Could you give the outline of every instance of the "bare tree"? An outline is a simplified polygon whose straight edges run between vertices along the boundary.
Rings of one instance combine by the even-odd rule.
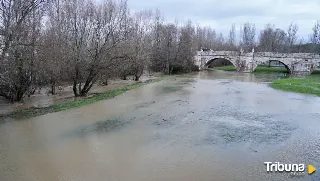
[[[298,25],[293,23],[294,22],[291,22],[288,28],[287,32],[288,40],[287,39],[288,52],[292,52],[293,51],[293,47],[296,43],[297,39]]]
[[[297,47],[296,52],[300,53],[305,51],[303,49],[304,39],[302,38],[300,38],[298,42],[299,42]]]
[[[73,81],[73,91],[76,96],[86,96],[89,91],[100,76],[103,69],[106,69],[114,64],[116,59],[122,56],[117,49],[126,33],[122,28],[126,25],[124,21],[128,12],[126,1],[121,1],[117,3],[111,0],[106,2],[101,6],[86,0],[81,0],[75,1],[66,3],[65,10],[67,13],[67,17],[72,17],[66,21],[68,29],[67,34],[67,40],[69,43],[70,55],[69,66],[72,71],[70,71],[70,75]]]
[[[225,39],[222,33],[219,33],[218,37],[217,38],[215,44],[215,48],[216,46],[215,50],[222,51],[227,49],[228,45],[225,41]]]
[[[153,71],[162,71],[163,64],[162,62],[163,60],[161,54],[161,49],[162,33],[162,29],[164,22],[163,23],[163,18],[159,10],[157,10],[153,17],[152,36],[152,47],[151,62],[150,69]]]
[[[198,50],[202,49],[200,48],[207,49],[216,49],[217,47],[216,42],[217,38],[217,34],[215,30],[210,27],[203,27],[197,26],[196,30],[195,31],[195,42],[196,40]]]
[[[288,38],[286,33],[282,30],[278,28],[274,28],[276,27],[273,25],[267,24],[265,28],[265,29],[260,32],[259,42],[258,49],[259,51],[274,52],[286,52],[288,48]]]
[[[248,52],[252,50],[255,46],[255,43],[256,29],[254,24],[246,23],[243,25],[243,29],[241,29],[242,33],[241,34],[241,45],[243,49],[243,50]]]
[[[196,49],[194,48],[193,47],[193,40],[195,35],[195,31],[191,21],[189,20],[180,30],[179,37],[178,50],[174,60],[176,69],[176,72],[185,73],[183,72],[188,72],[192,71],[196,69],[194,65],[194,57]]]
[[[141,76],[143,73],[145,67],[150,58],[151,46],[150,48],[151,40],[150,38],[151,34],[151,12],[147,11],[143,11],[145,12],[139,12],[134,15],[132,19],[133,19],[132,24],[132,33],[130,41],[131,42],[126,44],[130,46],[126,49],[130,52],[128,54],[130,61],[131,59],[130,66],[130,71],[135,77],[134,81],[138,81]]]
[[[0,19],[1,53],[0,62],[1,66],[0,71],[0,96],[3,96],[12,101],[21,101],[25,94],[29,89],[35,76],[35,63],[37,55],[36,52],[36,47],[40,31],[40,26],[42,15],[41,7],[44,5],[45,0],[2,0],[0,3]]]
[[[173,58],[176,54],[176,47],[177,49],[176,43],[177,43],[176,39],[178,31],[176,25],[172,24],[167,24],[169,25],[164,25],[162,29],[163,39],[161,48],[162,50],[162,55],[164,60],[163,65],[163,71],[165,74],[169,74],[171,73],[173,68],[172,66],[172,62]]]
[[[194,70],[194,53],[198,50],[238,50],[235,24],[232,24],[230,31],[226,34],[216,32],[214,28],[194,26],[190,20],[186,24],[173,23],[166,23],[159,10],[154,13],[146,11],[130,13],[126,0],[106,0],[98,2],[93,0],[52,0],[47,3],[43,0],[0,0],[0,41],[1,45],[0,62],[0,96],[4,96],[13,101],[20,101],[25,94],[36,86],[50,85],[52,94],[56,94],[55,88],[60,81],[65,81],[72,84],[74,96],[86,96],[96,82],[101,81],[107,86],[109,78],[120,77],[125,80],[130,75],[134,76],[134,80],[138,81],[146,68],[167,74],[188,72]],[[311,37],[311,43],[302,41],[297,42],[298,38],[297,34],[298,26],[292,22],[285,31],[269,24],[260,32],[259,42],[256,42],[256,29],[254,24],[246,23],[240,28],[240,46],[248,53],[255,47],[258,51],[287,52],[320,52],[320,23],[316,22]]]
[[[68,30],[65,30],[63,25],[66,20],[64,19],[65,13],[62,8],[64,1],[60,0],[54,0],[50,2],[48,10],[48,20],[46,23],[46,28],[43,32],[41,39],[42,44],[40,48],[42,55],[42,59],[45,63],[47,65],[40,68],[45,69],[42,75],[42,79],[46,79],[50,82],[51,86],[51,92],[53,95],[56,94],[56,85],[66,70],[65,69],[65,65],[67,60],[66,56],[67,52],[65,52],[67,46],[67,42],[63,37],[63,32]]]
[[[160,23],[158,22],[153,30],[155,37],[154,43],[152,48],[151,61],[151,66],[154,71],[160,71],[166,74],[178,73],[184,72],[188,72],[194,68],[194,63],[193,59],[196,49],[201,48],[202,44],[207,42],[202,42],[203,38],[202,36],[205,36],[205,29],[197,28],[197,33],[195,33],[195,29],[192,25],[191,21],[188,21],[188,23],[182,27],[179,27],[178,23],[174,24],[168,24]]]
[[[230,50],[234,50],[238,49],[236,47],[236,33],[235,24],[232,24],[229,34],[228,39],[228,49]]]
[[[317,21],[314,26],[312,30],[312,33],[310,37],[310,40],[313,45],[313,51],[317,53],[319,53],[320,51],[320,21]]]

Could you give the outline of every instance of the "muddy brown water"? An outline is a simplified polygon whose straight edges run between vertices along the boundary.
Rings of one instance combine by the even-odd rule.
[[[204,71],[186,75],[171,77],[166,80],[144,86],[138,89],[132,90],[113,99],[99,102],[86,106],[62,112],[48,114],[43,116],[18,121],[7,118],[0,126],[0,181],[142,181],[193,181],[268,180],[320,180],[319,171],[312,175],[293,176],[289,173],[267,173],[264,162],[268,161],[272,162],[312,164],[320,169],[320,98],[315,96],[284,92],[270,88],[267,83],[280,76],[278,74],[258,75],[216,71]]]

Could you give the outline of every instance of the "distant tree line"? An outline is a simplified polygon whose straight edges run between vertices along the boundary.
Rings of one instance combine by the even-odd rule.
[[[183,24],[166,22],[160,12],[144,11],[131,13],[126,0],[106,0],[99,2],[88,0],[0,0],[0,95],[12,101],[20,101],[28,94],[32,94],[37,87],[51,86],[51,93],[55,95],[58,82],[68,82],[72,84],[74,96],[86,96],[94,84],[101,81],[107,85],[110,78],[119,77],[126,79],[131,74],[137,82],[145,70],[160,72],[167,74],[190,72],[197,69],[194,64],[194,56],[197,50],[204,48],[219,50],[231,50],[238,51],[241,47],[246,51],[250,51],[254,46],[259,51],[296,52],[319,52],[320,35],[320,25],[318,21],[315,25],[309,42],[297,38],[298,25],[292,24],[285,31],[268,24],[256,39],[256,26],[247,22],[241,27],[240,36],[237,40],[235,23],[231,27],[230,32],[225,36],[221,33],[217,34],[215,30],[209,27],[194,26],[190,20]]]

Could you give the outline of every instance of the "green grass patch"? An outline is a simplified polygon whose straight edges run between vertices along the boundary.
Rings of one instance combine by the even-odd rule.
[[[257,73],[262,72],[277,72],[284,73],[289,71],[284,67],[274,67],[262,66],[258,66],[255,70],[254,72],[259,72]]]
[[[308,77],[310,78],[292,78],[275,80],[271,85],[271,87],[276,89],[293,92],[309,94],[313,94],[319,96],[320,96],[320,78]]]
[[[144,82],[140,82],[126,87],[125,88],[121,88],[114,90],[108,91],[103,93],[95,94],[90,97],[71,101],[66,103],[61,104],[57,104],[46,107],[39,108],[33,107],[19,110],[11,112],[12,113],[0,115],[0,117],[9,117],[21,119],[22,118],[26,118],[38,116],[43,115],[49,113],[57,112],[66,110],[90,104],[98,101],[110,99],[115,97],[129,90],[135,89],[147,84],[158,82],[164,79],[165,78],[158,78],[148,81]]]
[[[283,73],[284,72],[288,72],[286,68],[282,67],[270,67],[261,65],[256,68],[254,72],[257,73],[264,72],[262,73],[267,72],[279,72]],[[228,65],[230,66],[215,67],[214,69],[218,70],[229,71],[236,71],[236,68],[232,65]]]

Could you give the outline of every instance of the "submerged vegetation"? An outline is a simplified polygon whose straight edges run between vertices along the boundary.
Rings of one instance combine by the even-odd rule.
[[[275,80],[271,85],[271,87],[276,89],[293,92],[309,94],[313,94],[319,96],[320,96],[320,78],[310,77],[308,78],[292,78]]]
[[[41,108],[33,107],[14,111],[8,114],[0,115],[0,119],[2,117],[23,118],[33,117],[43,115],[49,113],[57,112],[65,110],[82,106],[90,104],[102,100],[111,99],[127,91],[138,88],[144,85],[161,81],[164,78],[159,78],[146,82],[141,82],[128,86],[124,88],[120,88],[102,93],[94,94],[91,97],[74,100],[71,101],[66,103],[52,105],[47,107],[39,107]]]

